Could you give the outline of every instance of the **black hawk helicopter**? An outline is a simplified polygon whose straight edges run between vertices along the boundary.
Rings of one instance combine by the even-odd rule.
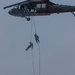
[[[13,7],[11,10],[8,11],[9,14],[15,16],[20,17],[24,17],[28,20],[26,21],[30,21],[30,16],[40,16],[49,15],[54,13],[58,13],[71,12],[75,17],[74,11],[75,13],[75,6],[64,5],[56,4],[48,0],[26,0],[28,1],[23,1],[15,4],[4,7],[4,9],[8,8]],[[12,6],[16,6],[14,7]]]

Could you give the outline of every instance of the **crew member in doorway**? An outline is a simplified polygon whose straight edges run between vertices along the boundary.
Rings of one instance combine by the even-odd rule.
[[[31,6],[30,3],[27,7],[27,8],[29,11],[30,13],[31,11]]]
[[[41,42],[39,40],[39,36],[35,33],[34,35],[36,43],[37,43]]]
[[[24,10],[24,5],[21,5],[20,9]]]
[[[33,48],[33,43],[31,41],[30,44],[26,49],[26,51],[31,48],[32,50]]]

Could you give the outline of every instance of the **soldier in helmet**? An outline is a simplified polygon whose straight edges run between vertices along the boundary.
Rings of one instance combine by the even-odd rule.
[[[30,45],[25,49],[26,51],[31,48],[33,49],[33,44],[34,43],[30,42]]]
[[[35,32],[34,36],[37,44],[38,43],[41,41],[39,41],[39,37]]]

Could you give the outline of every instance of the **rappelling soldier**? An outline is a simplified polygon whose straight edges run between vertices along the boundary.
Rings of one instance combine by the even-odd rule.
[[[33,44],[34,43],[30,42],[30,45],[25,49],[26,51],[31,48],[32,50],[33,48]]]
[[[39,40],[39,36],[35,33],[34,35],[36,43],[37,43],[41,42]]]

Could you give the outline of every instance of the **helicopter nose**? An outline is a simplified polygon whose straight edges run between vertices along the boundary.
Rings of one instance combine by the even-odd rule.
[[[15,8],[13,8],[7,12],[9,13],[9,14],[13,16],[18,16],[20,12],[19,13],[19,9]]]
[[[8,12],[11,16],[13,14],[12,10],[9,10]]]
[[[21,14],[22,11],[20,9],[16,8],[12,8],[12,9],[8,11],[9,15],[20,17],[22,17],[22,12]]]

